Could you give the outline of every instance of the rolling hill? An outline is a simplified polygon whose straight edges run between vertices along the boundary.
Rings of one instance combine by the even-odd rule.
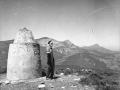
[[[58,41],[54,39],[53,38],[52,40],[54,44],[54,48],[53,46],[54,54],[53,52],[56,61],[56,65],[66,66],[70,66],[70,67],[74,66],[86,68],[95,68],[103,70],[108,69],[116,70],[120,70],[120,52],[117,52],[106,49],[105,48],[100,46],[96,44],[88,47],[79,47],[75,45],[71,42],[68,40],[62,41]],[[6,41],[0,41],[0,72],[5,72],[7,64],[7,60],[9,45],[11,43],[13,43],[13,40],[10,40]],[[36,39],[36,42],[40,44],[41,60],[43,66],[46,65],[47,56],[46,54],[46,50],[47,42],[52,38],[44,37],[42,38]]]
[[[119,53],[120,53],[120,52],[116,51],[112,51],[103,47],[102,47],[97,44],[93,44],[95,45],[87,46],[81,47],[87,50],[90,50],[100,52],[108,54]]]

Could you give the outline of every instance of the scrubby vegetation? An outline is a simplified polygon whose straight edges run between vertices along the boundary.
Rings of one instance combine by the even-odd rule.
[[[85,85],[92,85],[96,86],[96,90],[116,90],[120,90],[120,89],[118,89],[118,86],[119,84],[115,77],[113,75],[111,76],[107,76],[110,74],[107,75],[103,73],[102,74],[94,73],[89,75],[85,78],[82,78],[79,82],[80,84]]]
[[[77,73],[77,75],[82,75],[86,77],[81,79],[80,78],[79,84],[91,86],[93,86],[97,89],[95,90],[120,90],[119,84],[120,86],[119,82],[118,77],[119,79],[119,74],[120,73],[116,72],[108,71],[110,72],[106,71],[92,71],[91,69],[87,69],[77,70],[66,68],[68,69],[62,69],[56,70],[56,74],[64,73],[64,75],[68,75],[72,74]]]
[[[64,73],[65,76],[73,74],[77,71],[73,69],[65,68],[67,69],[62,69],[56,70],[55,74],[56,73],[57,74]]]

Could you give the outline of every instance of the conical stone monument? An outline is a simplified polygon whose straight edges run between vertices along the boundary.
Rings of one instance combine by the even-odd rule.
[[[40,48],[39,44],[36,43],[33,36],[31,31],[26,29],[27,28],[22,28],[24,29],[20,29],[16,36],[15,40],[14,40],[13,44],[10,44],[9,49],[8,55],[7,70],[7,79],[10,80],[19,80],[32,79],[37,78],[41,76],[41,67],[40,52]]]

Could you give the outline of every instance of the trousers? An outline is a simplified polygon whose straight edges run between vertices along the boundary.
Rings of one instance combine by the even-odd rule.
[[[54,59],[53,54],[49,53],[47,55],[47,73],[46,77],[49,78],[53,78],[54,74],[55,67],[55,63]]]

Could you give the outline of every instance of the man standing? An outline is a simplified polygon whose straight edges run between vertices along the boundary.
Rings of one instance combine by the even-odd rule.
[[[55,64],[53,53],[53,48],[52,50],[53,43],[51,39],[50,41],[48,41],[47,54],[47,66],[48,64],[47,68],[47,72],[46,79],[53,79],[54,74]]]

